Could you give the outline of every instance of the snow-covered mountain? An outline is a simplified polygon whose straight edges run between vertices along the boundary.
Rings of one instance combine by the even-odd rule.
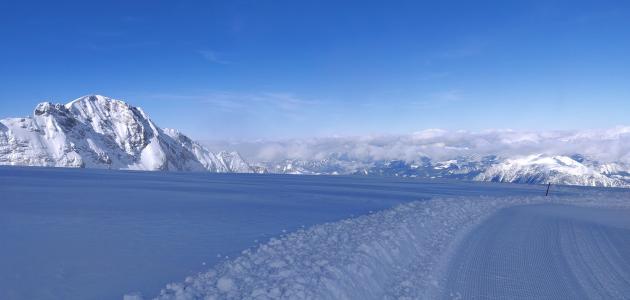
[[[159,128],[143,110],[121,101],[97,95],[79,98],[67,104],[39,103],[31,117],[0,119],[0,165],[44,166],[176,171],[193,171],[327,175],[373,175],[430,178],[446,178],[485,181],[531,183],[545,183],[615,187],[630,187],[630,128],[622,127],[601,131],[561,132],[533,132],[490,131],[481,133],[455,132],[428,130],[407,136],[393,136],[350,138],[335,138],[306,141],[289,141],[250,145],[249,158],[257,163],[250,165],[236,152],[211,152],[207,148],[176,130]]]
[[[83,96],[65,105],[46,102],[38,104],[32,116],[23,118],[9,118],[0,120],[0,165],[102,168],[115,169],[178,171],[199,171],[249,173],[255,171],[235,152],[226,152],[212,153],[195,141],[173,129],[162,129],[155,124],[142,109],[130,105],[122,101],[98,95]]]
[[[434,178],[457,179],[480,181],[544,184],[548,183],[572,185],[612,187],[630,187],[630,167],[623,164],[602,164],[586,159],[579,159],[575,156],[571,156],[535,154],[521,157],[500,157],[494,156],[474,157],[459,157],[443,161],[435,161],[428,157],[423,157],[410,162],[403,160],[347,161],[334,158],[310,161],[306,160],[287,160],[271,163],[260,163],[271,172],[276,173],[322,175],[368,175],[393,176],[419,178]]]
[[[499,163],[490,166],[473,179],[483,181],[514,182],[525,183],[546,183],[576,185],[591,186],[620,187],[629,185],[623,180],[603,173],[594,166],[588,164],[584,159],[580,162],[573,158],[565,156],[553,156],[531,155],[521,158],[507,159]]]
[[[427,178],[446,178],[481,181],[512,182],[543,184],[547,183],[576,185],[630,187],[630,127],[619,126],[607,129],[549,131],[487,130],[478,132],[459,130],[453,131],[437,129],[430,129],[406,135],[384,135],[325,137],[302,139],[245,141],[241,142],[231,141],[228,145],[243,154],[245,158],[273,173],[346,175],[376,175]]]

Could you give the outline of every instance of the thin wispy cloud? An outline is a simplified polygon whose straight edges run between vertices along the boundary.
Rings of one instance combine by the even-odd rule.
[[[477,55],[481,53],[484,47],[481,43],[474,44],[470,44],[457,48],[449,49],[442,52],[437,55],[438,58],[451,59],[464,58],[473,56]]]
[[[121,17],[121,21],[127,23],[139,23],[147,21],[145,17],[128,15],[126,16]]]
[[[428,81],[446,78],[450,76],[450,72],[428,72],[420,75],[418,78],[421,81]]]
[[[262,92],[254,93],[232,92],[212,92],[193,95],[161,94],[155,94],[148,97],[153,99],[175,101],[188,101],[207,104],[224,111],[233,112],[255,112],[261,109],[274,110],[284,114],[286,116],[295,116],[302,110],[319,104],[321,102],[302,98],[290,92]]]
[[[452,104],[461,101],[463,97],[462,93],[458,90],[452,89],[454,90],[450,90],[440,91],[436,92],[425,95],[422,99],[417,101],[413,101],[412,104],[415,108],[428,109],[437,108]]]
[[[302,108],[306,106],[315,105],[320,102],[312,100],[307,100],[299,97],[291,93],[261,93],[262,100],[273,104],[284,110],[294,110]]]
[[[445,91],[437,92],[430,95],[431,98],[438,101],[447,102],[451,102],[458,101],[463,98],[462,97],[461,92],[457,90],[447,90]]]
[[[86,30],[82,33],[86,36],[90,36],[92,37],[97,36],[105,38],[119,38],[125,36],[125,34],[123,31],[119,31],[111,30],[110,31],[106,30]]]
[[[221,92],[219,93],[213,93],[204,96],[202,102],[216,105],[222,108],[227,109],[243,108],[260,106],[260,105],[286,112],[295,112],[307,106],[317,104],[317,102],[300,98],[291,93],[281,92],[244,93]]]
[[[159,45],[159,43],[154,41],[140,41],[136,42],[124,42],[92,43],[82,44],[78,46],[85,49],[97,51],[124,50],[129,49],[140,48],[153,47]]]
[[[458,59],[471,57],[476,56],[482,53],[487,46],[487,42],[486,41],[476,37],[468,37],[458,41],[454,41],[451,45],[443,50],[438,52],[433,55],[432,59]]]
[[[223,59],[220,54],[215,51],[207,50],[199,50],[198,52],[204,60],[216,64],[230,64],[230,61]]]

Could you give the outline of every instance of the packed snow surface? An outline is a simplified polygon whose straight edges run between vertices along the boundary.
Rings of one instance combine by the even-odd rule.
[[[198,276],[188,278],[182,283],[168,285],[160,294],[159,299],[459,299],[576,299],[580,298],[622,299],[630,293],[630,206],[628,198],[611,200],[610,195],[592,195],[579,197],[547,197],[535,196],[474,197],[435,199],[404,204],[388,210],[352,219],[317,226],[272,240],[256,249],[246,251],[239,257]]]
[[[528,204],[572,205],[607,208],[615,207],[616,216],[624,213],[630,191],[623,189],[601,189],[552,186],[552,197],[543,197],[545,186],[436,180],[426,181],[400,178],[148,172],[0,167],[0,239],[6,242],[0,248],[0,299],[123,299],[138,299],[287,298],[398,298],[439,297],[450,291],[464,295],[475,295],[476,286],[447,285],[452,268],[475,269],[462,258],[458,245],[466,243],[473,234],[506,209]],[[573,256],[577,273],[588,267],[600,274],[609,270],[602,259],[580,266],[579,257],[589,258],[588,253]],[[596,244],[611,258],[622,242]],[[615,271],[622,280],[628,270],[627,260],[616,259]],[[623,280],[608,281],[613,292],[624,292]],[[602,209],[601,215],[575,218],[602,220],[613,210]],[[614,230],[626,230],[625,223],[617,222]],[[588,240],[565,245],[592,245]],[[612,226],[600,226],[603,233]],[[525,258],[535,259],[535,253]]]
[[[450,262],[443,299],[476,299],[486,298],[496,299],[627,299],[630,295],[630,210],[626,207],[622,209],[583,207],[553,204],[508,207],[500,210],[468,235]]]

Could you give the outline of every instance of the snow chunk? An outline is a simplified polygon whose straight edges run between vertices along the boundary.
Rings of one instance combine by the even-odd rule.
[[[226,293],[234,289],[235,287],[234,281],[231,279],[227,277],[223,277],[219,279],[217,283],[217,287],[219,290],[220,291]]]
[[[137,293],[131,293],[123,296],[123,300],[143,300],[143,298],[141,294]]]
[[[153,138],[149,144],[145,147],[141,153],[141,158],[142,166],[150,170],[162,170],[165,166],[166,160],[166,156],[161,147],[158,138]]]

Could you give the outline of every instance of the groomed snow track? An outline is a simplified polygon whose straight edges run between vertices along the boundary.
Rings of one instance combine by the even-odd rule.
[[[244,251],[240,257],[222,263],[207,272],[178,283],[169,284],[159,295],[159,299],[443,299],[552,298],[591,298],[622,299],[629,295],[630,249],[629,229],[630,200],[623,197],[611,197],[611,193],[593,193],[580,197],[479,197],[436,199],[405,204],[392,209],[338,222],[319,225],[274,239],[254,249]]]
[[[567,205],[528,205],[502,209],[484,222],[468,235],[450,262],[443,299],[626,299],[630,298],[630,211],[578,207]]]

